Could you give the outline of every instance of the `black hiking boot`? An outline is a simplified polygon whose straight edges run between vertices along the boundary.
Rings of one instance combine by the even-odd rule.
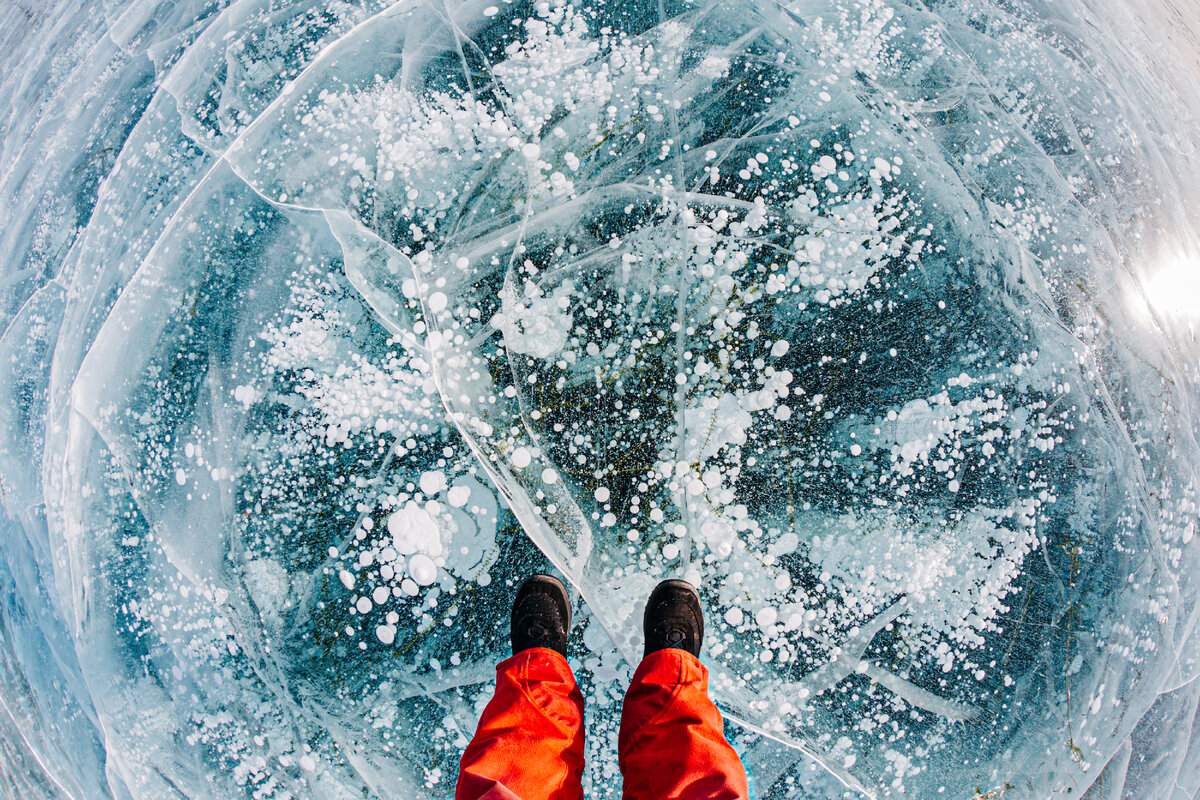
[[[532,647],[544,647],[552,649],[566,657],[568,635],[571,619],[571,608],[567,590],[561,581],[549,575],[537,574],[526,579],[519,588],[513,603],[511,622],[511,646],[514,655]]]
[[[643,625],[645,640],[644,656],[663,649],[672,648],[684,650],[698,657],[703,635],[703,615],[697,591],[691,584],[682,580],[672,579],[660,582],[652,592],[646,604]]]

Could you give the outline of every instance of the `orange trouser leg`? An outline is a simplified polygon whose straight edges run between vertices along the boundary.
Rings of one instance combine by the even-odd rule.
[[[584,760],[583,699],[568,663],[562,655],[548,648],[530,648],[498,664],[495,694],[483,712],[475,734],[462,756],[455,795],[456,800],[474,800],[498,798],[528,800],[583,800],[581,781]]]
[[[739,757],[723,736],[723,722],[719,712],[708,696],[708,672],[699,660],[684,650],[664,649],[646,656],[638,667],[625,697],[618,741],[619,764],[623,777],[623,800],[746,800],[748,793],[747,777]]]

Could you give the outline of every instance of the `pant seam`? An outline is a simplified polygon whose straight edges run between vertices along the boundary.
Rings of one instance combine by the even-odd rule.
[[[668,700],[658,711],[641,725],[636,733],[631,736],[629,742],[630,747],[645,736],[644,732],[658,722],[674,704],[686,681],[683,680],[684,662],[681,657],[672,655],[677,659],[679,667],[679,676],[676,680],[674,687]]]

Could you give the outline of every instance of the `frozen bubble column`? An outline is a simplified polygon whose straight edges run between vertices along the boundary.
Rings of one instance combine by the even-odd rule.
[[[0,460],[5,505],[1,769],[22,797],[445,797],[505,640],[507,583],[531,566],[530,542],[579,590],[589,622],[580,653],[637,663],[639,603],[657,579],[680,575],[702,586],[714,696],[747,738],[798,756],[777,769],[748,757],[757,796],[972,797],[1185,797],[1200,787],[1196,634],[1196,422],[1200,248],[1196,206],[1197,40],[1180,8],[962,2],[910,7],[879,2],[539,4],[244,3],[7,11],[4,95],[16,111],[4,130],[5,275]]]

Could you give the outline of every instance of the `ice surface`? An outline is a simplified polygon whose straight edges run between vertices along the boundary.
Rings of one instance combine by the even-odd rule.
[[[579,600],[571,654],[589,702],[588,796],[619,796],[615,741],[622,692],[640,650],[640,603],[657,579],[680,575],[702,586],[713,691],[759,798],[1191,798],[1200,790],[1197,422],[1200,298],[1200,45],[1193,6],[1172,3],[799,0],[794,2],[448,3],[109,0],[0,8],[3,289],[0,293],[0,485],[7,517],[0,550],[0,789],[6,797],[445,798],[506,644],[507,609],[515,581],[536,568],[564,574]]]

